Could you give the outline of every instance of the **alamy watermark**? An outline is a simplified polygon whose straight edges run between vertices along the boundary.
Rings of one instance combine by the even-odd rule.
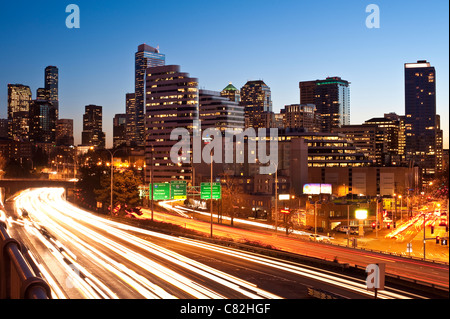
[[[365,23],[367,28],[371,29],[374,28],[380,28],[380,9],[378,5],[374,4],[369,4],[366,8],[366,13],[370,13],[366,18],[366,19]]]
[[[65,21],[66,27],[70,29],[75,28],[77,29],[80,28],[80,10],[78,5],[74,4],[69,4],[66,8],[66,13],[70,13],[67,17]]]
[[[224,136],[218,128],[208,128],[201,133],[201,124],[197,121],[193,121],[193,137],[187,128],[177,128],[171,131],[170,139],[179,141],[171,148],[170,154],[170,158],[173,163],[192,163],[200,163],[204,162],[210,164],[211,160],[216,163],[225,163],[229,164],[245,162],[245,151],[247,151],[247,159],[248,163],[256,163],[260,164],[260,174],[271,174],[275,173],[278,167],[278,128],[272,128],[269,129],[263,128],[256,130],[253,128],[248,128],[241,132],[226,128]],[[207,142],[202,149],[202,141]],[[192,143],[192,157],[190,156],[191,150]],[[269,130],[269,136],[266,135]]]

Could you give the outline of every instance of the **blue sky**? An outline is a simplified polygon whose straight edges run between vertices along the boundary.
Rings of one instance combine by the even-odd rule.
[[[230,81],[239,89],[247,80],[263,79],[270,88],[275,112],[287,104],[299,103],[298,81],[322,79],[328,76],[339,76],[351,82],[351,124],[359,124],[368,119],[390,112],[404,115],[404,63],[425,59],[435,66],[437,75],[437,113],[441,115],[441,121],[444,132],[444,147],[448,149],[449,129],[449,20],[448,2],[440,0],[423,1],[399,0],[394,1],[362,0],[337,1],[325,0],[312,1],[290,0],[237,0],[217,1],[213,0],[169,1],[137,0],[130,1],[76,0],[20,1],[1,1],[0,10],[0,117],[6,118],[7,83],[20,83],[30,86],[35,97],[36,89],[44,85],[44,68],[49,65],[57,65],[60,73],[60,118],[73,118],[75,126],[75,142],[81,141],[82,117],[85,104],[103,105],[103,121],[109,147],[112,142],[112,120],[115,113],[125,113],[125,94],[134,91],[134,54],[139,44],[146,43],[160,49],[166,56],[166,64],[179,64],[182,70],[199,79],[200,88],[221,91]],[[72,2],[80,7],[80,29],[68,29],[64,23],[68,14],[64,9]],[[365,24],[367,4],[376,3],[380,9],[380,29],[368,29]]]

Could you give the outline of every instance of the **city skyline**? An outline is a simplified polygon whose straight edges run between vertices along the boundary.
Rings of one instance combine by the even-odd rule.
[[[440,13],[448,11],[448,3],[427,4],[428,22],[422,24],[415,21],[420,18],[420,2],[399,2],[395,4],[380,1],[381,29],[368,29],[365,25],[367,4],[353,1],[338,5],[328,2],[318,10],[319,5],[286,1],[276,5],[261,1],[263,8],[255,7],[258,18],[247,15],[256,4],[253,0],[234,7],[236,12],[218,13],[215,21],[207,14],[219,10],[220,5],[197,1],[198,6],[178,3],[179,10],[173,10],[177,22],[170,26],[160,24],[170,4],[141,4],[149,8],[153,5],[148,26],[132,17],[132,13],[142,14],[129,6],[99,2],[92,4],[85,1],[78,1],[81,13],[81,29],[68,29],[65,25],[65,4],[48,1],[44,5],[30,4],[20,11],[7,3],[2,15],[2,31],[8,34],[8,43],[12,49],[0,53],[2,72],[0,76],[0,117],[6,118],[7,83],[29,85],[34,99],[36,90],[42,86],[42,71],[46,66],[55,65],[59,70],[59,92],[60,118],[73,118],[75,143],[81,144],[82,118],[85,105],[95,104],[104,106],[103,119],[107,148],[112,146],[112,130],[114,114],[125,113],[125,95],[134,91],[134,56],[137,46],[143,43],[159,48],[166,57],[166,65],[179,65],[192,76],[199,79],[199,88],[220,91],[230,82],[239,89],[249,80],[262,80],[271,88],[274,113],[288,105],[300,103],[298,82],[321,79],[330,76],[338,76],[351,82],[351,124],[360,124],[373,117],[379,117],[386,113],[395,112],[401,115],[405,114],[404,87],[404,64],[427,59],[436,69],[437,99],[437,112],[440,116],[444,135],[444,149],[448,147],[448,29],[436,28],[448,23],[448,17]],[[176,33],[177,29],[188,15],[194,33],[205,36],[196,36],[194,41]],[[46,48],[33,44],[39,39],[34,35],[47,32],[59,41],[57,45]],[[264,36],[248,31],[246,41],[238,40],[245,28],[254,25],[261,26]],[[47,19],[41,28],[28,28],[44,11]],[[345,37],[338,40],[329,33],[335,22]],[[428,45],[417,47],[413,40],[417,36],[429,39]],[[25,49],[38,48],[31,59],[24,60]],[[224,31],[235,35],[232,43],[223,40]],[[330,36],[324,43],[320,39],[325,35]],[[201,25],[210,25],[206,31]],[[127,34],[133,27],[136,32]],[[299,19],[292,22],[293,16]]]

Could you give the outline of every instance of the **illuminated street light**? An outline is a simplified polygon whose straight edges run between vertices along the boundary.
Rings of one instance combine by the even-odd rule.
[[[368,216],[368,211],[365,209],[359,209],[355,211],[355,216],[359,221],[359,234],[363,236],[364,234],[363,226],[363,222]]]

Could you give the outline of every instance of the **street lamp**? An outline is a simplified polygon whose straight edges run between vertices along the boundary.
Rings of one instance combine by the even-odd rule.
[[[368,212],[366,209],[359,209],[355,211],[355,216],[359,221],[359,233],[360,235],[364,235],[363,222],[366,218],[367,220]]]

